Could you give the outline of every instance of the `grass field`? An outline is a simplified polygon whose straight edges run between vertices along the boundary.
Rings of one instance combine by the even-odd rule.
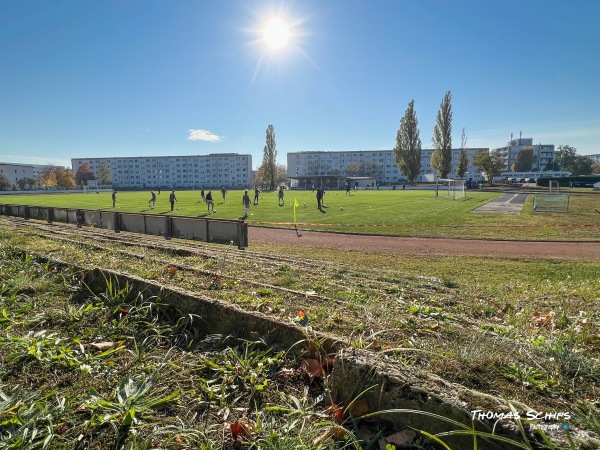
[[[52,448],[100,448],[119,437],[133,449],[149,448],[145,442],[178,442],[179,448],[230,449],[224,445],[223,422],[250,421],[256,430],[252,436],[258,449],[366,449],[343,441],[328,440],[319,448],[312,440],[332,424],[322,414],[322,405],[303,396],[301,383],[278,384],[278,367],[295,367],[278,356],[254,345],[252,351],[237,342],[231,347],[204,348],[203,336],[190,336],[173,324],[162,323],[149,314],[159,312],[148,298],[118,321],[114,315],[124,301],[117,287],[96,299],[83,296],[69,270],[57,273],[21,253],[30,251],[86,267],[106,267],[256,311],[282,322],[294,322],[301,308],[309,319],[312,329],[338,335],[355,348],[368,349],[385,357],[492,395],[524,403],[541,411],[569,411],[571,425],[599,432],[597,399],[600,395],[600,305],[600,264],[582,261],[532,261],[463,257],[399,256],[390,261],[389,255],[323,249],[319,251],[282,245],[261,245],[258,251],[237,251],[202,243],[154,238],[144,244],[138,237],[101,230],[85,230],[0,218],[0,277],[0,308],[5,312],[0,324],[0,355],[7,363],[0,368],[0,377],[7,386],[19,384],[22,390],[11,394],[25,410],[32,405],[46,408],[38,418],[38,433],[44,433],[46,421],[55,423]],[[140,395],[121,405],[114,397],[131,379],[140,383],[154,382]],[[105,352],[80,351],[80,342],[111,342],[120,345]],[[65,399],[63,411],[52,409],[54,396]],[[236,373],[235,367],[252,363],[248,372]],[[284,440],[270,446],[264,442],[276,435]],[[261,399],[262,408],[247,408],[254,399]],[[153,409],[153,401],[162,399],[163,410]],[[178,267],[175,276],[164,270],[172,265]],[[292,427],[296,417],[302,418],[303,427]],[[232,411],[226,420],[221,414],[224,410]],[[301,399],[302,411],[292,398]]]
[[[344,191],[328,191],[323,201],[327,207],[320,211],[316,207],[315,193],[311,191],[285,191],[285,206],[278,206],[277,192],[263,192],[258,205],[251,205],[249,217],[245,217],[242,202],[243,191],[229,191],[224,202],[219,191],[212,192],[217,213],[208,214],[206,206],[201,200],[199,191],[178,191],[175,211],[171,212],[168,200],[169,190],[158,195],[155,209],[148,208],[149,192],[118,192],[116,208],[112,208],[111,194],[107,192],[96,194],[60,194],[6,195],[0,196],[0,203],[22,204],[89,209],[101,209],[152,214],[168,214],[225,219],[244,219],[251,225],[278,226],[292,226],[294,222],[294,201],[297,200],[296,221],[299,227],[327,231],[412,236],[511,239],[562,240],[600,240],[600,195],[575,192],[571,195],[569,213],[532,213],[533,194],[529,196],[519,215],[469,214],[473,209],[498,197],[502,192],[468,191],[465,199],[435,198],[433,191],[413,190],[357,191],[348,196]]]

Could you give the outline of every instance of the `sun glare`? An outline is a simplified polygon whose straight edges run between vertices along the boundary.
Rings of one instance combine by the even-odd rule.
[[[270,48],[275,50],[281,48],[286,45],[289,39],[290,35],[290,30],[287,24],[284,23],[281,19],[277,18],[272,18],[266,25],[264,31],[264,38],[267,44]]]

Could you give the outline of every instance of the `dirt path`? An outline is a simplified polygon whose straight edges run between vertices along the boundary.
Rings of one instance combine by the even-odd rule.
[[[560,242],[475,240],[401,237],[356,235],[307,231],[300,231],[298,237],[294,230],[256,227],[249,227],[249,248],[255,242],[311,246],[318,248],[328,248],[350,250],[359,250],[400,254],[425,255],[455,255],[501,257],[512,257],[522,259],[543,259],[547,258],[577,260],[600,261],[600,242]]]

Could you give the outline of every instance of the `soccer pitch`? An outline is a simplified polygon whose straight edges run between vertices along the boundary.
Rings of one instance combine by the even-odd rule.
[[[479,237],[511,239],[599,239],[600,233],[597,226],[580,231],[573,228],[572,224],[598,224],[600,218],[585,198],[573,198],[569,213],[532,214],[532,194],[527,200],[520,215],[471,214],[470,211],[500,196],[502,192],[467,191],[466,197],[461,199],[448,199],[442,192],[437,199],[433,190],[359,190],[347,195],[345,191],[326,191],[323,209],[317,209],[316,193],[310,190],[285,191],[283,206],[278,206],[278,192],[261,192],[258,205],[251,204],[249,215],[245,218],[242,198],[244,191],[236,190],[228,191],[225,202],[218,190],[212,191],[216,212],[209,214],[205,203],[201,200],[200,191],[176,191],[175,211],[171,211],[169,200],[170,190],[158,193],[154,210],[149,207],[150,191],[117,191],[116,208],[112,207],[111,192],[87,193],[12,195],[0,195],[0,203],[106,210],[113,211],[226,219],[243,219],[251,225],[270,226],[293,226],[328,231],[393,235],[443,237]],[[250,189],[248,193],[253,200],[254,192]]]

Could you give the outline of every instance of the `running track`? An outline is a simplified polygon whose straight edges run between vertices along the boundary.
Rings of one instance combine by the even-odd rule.
[[[600,242],[513,241],[424,238],[355,235],[312,231],[298,231],[299,237],[294,229],[287,229],[254,227],[250,226],[248,231],[250,250],[253,243],[300,245],[318,248],[327,248],[343,250],[356,250],[398,254],[421,255],[446,255],[453,256],[458,255],[488,257],[504,257],[522,259],[554,259],[600,261]]]

